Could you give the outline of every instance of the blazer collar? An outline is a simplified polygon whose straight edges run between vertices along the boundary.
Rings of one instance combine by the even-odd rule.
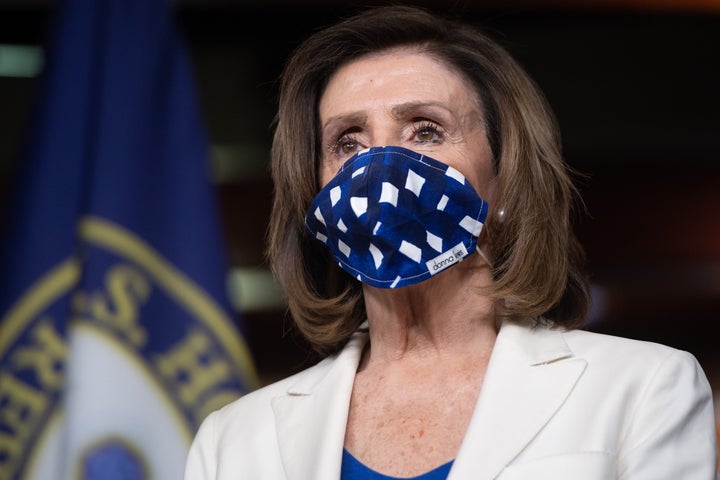
[[[447,480],[472,478],[478,480],[495,479],[531,441],[561,407],[585,369],[586,361],[575,357],[566,343],[561,331],[540,327],[533,328],[528,324],[504,323],[498,335],[475,410],[459,452]]]
[[[533,328],[528,324],[504,323],[499,331],[476,407],[464,439],[448,478],[452,480],[471,478],[480,480],[496,478],[501,472],[530,442],[559,409],[584,371],[586,362],[573,356],[560,331],[541,327]],[[367,338],[367,334],[356,334],[339,354],[323,361],[305,374],[301,374],[285,395],[273,398],[272,405],[275,416],[280,454],[288,480],[338,480],[348,412],[354,378]]]
[[[271,403],[276,419],[276,426],[280,455],[288,480],[335,480],[339,478],[346,426],[353,383],[367,335],[359,333],[352,337],[344,349],[337,355],[324,360],[304,374],[300,374],[296,383],[292,384],[285,395],[273,398]]]

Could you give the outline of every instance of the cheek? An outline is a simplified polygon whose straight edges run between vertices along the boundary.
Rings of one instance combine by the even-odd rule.
[[[467,155],[466,159],[471,159],[464,162],[463,168],[467,168],[468,179],[476,190],[479,196],[488,202],[492,208],[495,202],[497,186],[497,178],[493,164],[492,156],[487,145],[483,144],[474,147],[472,151],[477,153]]]
[[[489,204],[489,208],[492,209],[496,208],[495,201],[496,197],[497,185],[496,178],[494,177],[479,188],[478,194]]]
[[[334,165],[330,165],[323,162],[320,167],[318,174],[321,188],[328,184],[336,174],[338,169]]]
[[[490,161],[484,162],[479,166],[475,167],[477,174],[475,179],[478,191],[478,192],[483,198],[489,202],[494,198],[495,194],[497,179],[492,165]]]
[[[491,212],[496,209],[497,187],[497,182],[495,177],[490,178],[485,178],[478,180],[473,183],[473,187],[475,188],[476,192],[483,200],[487,202]]]
[[[440,160],[454,168],[464,175],[466,179],[480,197],[489,202],[491,201],[489,197],[493,196],[495,180],[495,176],[491,165],[482,159],[469,159],[473,155],[466,152],[460,154],[447,156]]]

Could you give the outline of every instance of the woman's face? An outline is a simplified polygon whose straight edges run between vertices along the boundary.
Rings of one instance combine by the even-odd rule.
[[[374,146],[401,146],[429,156],[453,167],[462,172],[481,197],[492,204],[494,173],[492,163],[492,155],[485,131],[482,112],[476,95],[470,84],[462,75],[427,54],[408,49],[395,49],[361,57],[339,68],[332,76],[320,100],[319,109],[323,147],[323,155],[319,173],[323,185],[327,184],[346,160],[359,151]]]

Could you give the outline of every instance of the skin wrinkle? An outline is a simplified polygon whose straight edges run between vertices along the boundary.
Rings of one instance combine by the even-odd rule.
[[[391,107],[393,119],[410,119],[414,117],[433,116],[433,114],[437,116],[445,115],[457,125],[467,125],[471,122],[479,122],[482,126],[482,134],[485,135],[484,123],[481,116],[472,114],[457,118],[456,114],[438,102],[405,102]],[[363,127],[367,126],[368,116],[362,112],[352,112],[352,113],[331,117],[325,122],[322,130],[323,134],[323,142],[329,149],[335,146],[336,139],[347,126],[356,125]],[[444,123],[449,141],[457,142],[463,140],[450,128],[454,124],[449,120]]]
[[[390,108],[392,112],[387,123],[402,123],[407,125],[432,119],[439,119],[443,127],[443,142],[459,145],[468,140],[463,132],[470,132],[475,131],[478,136],[485,138],[485,127],[479,112],[473,111],[459,117],[443,107],[433,102],[410,102],[403,104],[395,105]],[[322,186],[326,185],[337,172],[340,167],[349,156],[340,157],[332,155],[343,135],[349,134],[368,145],[393,145],[400,142],[390,142],[375,138],[363,132],[382,129],[371,123],[366,112],[353,112],[346,115],[339,115],[326,121],[322,141],[326,148],[322,158],[321,180]],[[402,131],[397,132],[392,136],[403,139],[410,129],[406,126]],[[477,189],[477,183],[467,174],[461,170],[473,187]]]

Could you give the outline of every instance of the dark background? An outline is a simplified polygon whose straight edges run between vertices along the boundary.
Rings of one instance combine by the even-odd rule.
[[[516,56],[545,92],[559,119],[567,162],[584,175],[579,184],[588,213],[576,221],[576,229],[587,250],[595,302],[588,329],[664,343],[690,351],[700,360],[716,390],[720,389],[720,352],[716,325],[720,317],[720,33],[720,2],[615,2],[456,2],[452,3],[414,2],[435,10],[459,15],[484,27]],[[287,55],[304,36],[359,8],[359,4],[323,2],[300,3],[186,0],[176,3],[178,21],[190,49],[203,109],[213,144],[233,147],[237,159],[232,172],[215,182],[232,267],[264,270],[263,245],[270,204],[271,187],[267,166],[277,90],[277,78]],[[314,359],[294,332],[281,304],[239,312],[247,328],[247,338],[262,380],[268,382],[308,365]],[[13,179],[36,82],[33,78],[0,77],[0,215],[6,211],[6,192]],[[55,2],[0,0],[0,44],[43,45]]]

